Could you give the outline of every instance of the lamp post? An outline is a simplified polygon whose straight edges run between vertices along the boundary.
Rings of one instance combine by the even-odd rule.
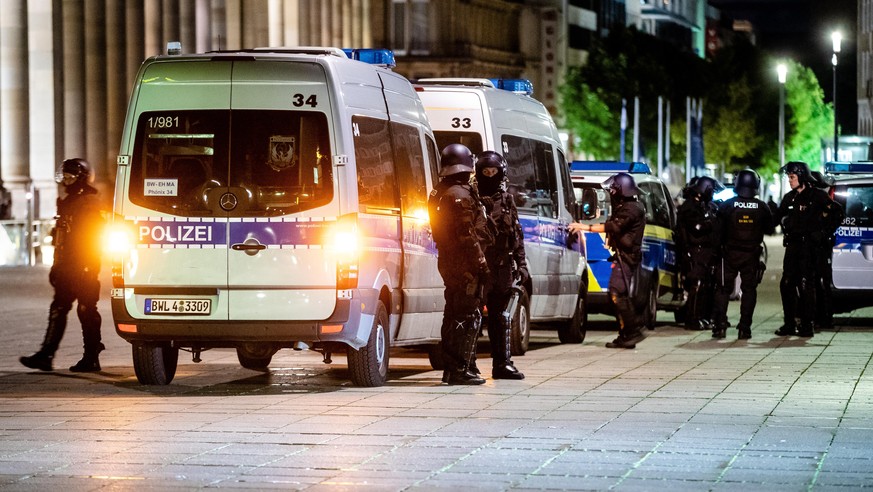
[[[785,165],[785,144],[784,140],[785,134],[785,113],[784,109],[785,101],[785,85],[787,73],[787,66],[783,63],[779,63],[777,66],[777,73],[779,84],[779,141],[780,163],[780,168]]]
[[[831,36],[833,44],[833,53],[832,57],[833,73],[833,96],[834,122],[834,151],[833,160],[838,162],[839,158],[838,126],[837,113],[837,74],[838,54],[840,51],[840,46],[842,37],[840,31],[834,31]]]

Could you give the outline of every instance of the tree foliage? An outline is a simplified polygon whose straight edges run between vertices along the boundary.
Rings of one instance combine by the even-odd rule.
[[[786,161],[798,160],[806,162],[814,166],[822,161],[822,139],[828,138],[832,133],[834,125],[834,114],[832,105],[824,103],[824,93],[812,71],[795,62],[790,62],[785,86],[788,126],[792,130],[786,136]]]

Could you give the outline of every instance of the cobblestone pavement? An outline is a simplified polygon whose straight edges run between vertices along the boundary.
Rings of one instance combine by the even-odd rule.
[[[602,346],[614,336],[614,322],[596,315],[584,344],[561,345],[553,331],[535,330],[530,351],[515,362],[528,378],[522,381],[492,381],[477,387],[443,386],[422,352],[398,349],[391,352],[392,380],[382,388],[357,388],[349,384],[343,356],[328,367],[316,352],[280,350],[267,373],[242,369],[233,350],[208,350],[197,365],[183,352],[175,381],[164,387],[140,387],[133,372],[129,345],[113,333],[107,300],[100,301],[107,351],[101,355],[102,372],[76,375],[65,369],[81,356],[79,323],[73,317],[51,373],[32,372],[17,363],[18,356],[32,353],[41,341],[51,293],[44,268],[0,268],[0,466],[0,490],[189,490],[193,489],[470,490],[848,490],[873,485],[873,376],[871,372],[873,308],[839,316],[837,327],[808,339],[776,337],[773,332],[782,323],[777,291],[782,251],[772,239],[770,266],[761,292],[752,340],[738,341],[733,329],[724,341],[670,324],[671,313],[659,312],[660,324],[635,350],[609,350]],[[487,342],[480,346],[480,366],[488,368]],[[732,302],[730,316],[736,324],[738,303]]]

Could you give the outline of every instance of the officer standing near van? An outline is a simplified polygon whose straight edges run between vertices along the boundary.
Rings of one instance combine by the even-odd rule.
[[[57,181],[65,186],[66,196],[57,200],[56,226],[53,233],[54,261],[49,274],[49,280],[55,291],[49,314],[48,324],[41,349],[33,355],[20,358],[20,362],[27,367],[51,372],[53,359],[65,331],[68,314],[75,300],[79,302],[76,311],[81,323],[84,343],[84,354],[81,360],[69,369],[73,372],[92,372],[101,370],[98,355],[105,348],[101,341],[101,317],[96,309],[100,291],[98,276],[100,268],[100,239],[104,222],[97,190],[88,184],[93,178],[88,164],[84,159],[75,158],[64,161],[56,177]]]
[[[791,190],[782,199],[779,210],[779,215],[783,231],[783,241],[785,251],[780,289],[784,314],[784,324],[775,333],[780,336],[813,337],[816,306],[815,283],[818,279],[817,266],[828,220],[831,200],[825,192],[815,187],[813,179],[807,164],[799,161],[791,161],[780,170],[788,177]],[[801,321],[798,327],[796,320],[798,313]]]
[[[487,325],[492,357],[492,378],[497,379],[524,379],[524,374],[516,369],[511,359],[511,318],[503,315],[513,294],[512,286],[516,277],[520,285],[525,285],[530,278],[528,271],[524,247],[522,230],[513,196],[504,190],[504,181],[506,174],[506,162],[502,155],[490,150],[479,154],[475,167],[477,188],[487,215],[495,226],[494,243],[487,249],[486,254],[490,274],[485,301],[488,311]]]
[[[735,185],[736,196],[723,203],[718,209],[719,221],[722,227],[721,240],[723,247],[722,258],[716,276],[717,286],[714,305],[714,325],[712,329],[712,337],[718,339],[725,338],[728,325],[727,316],[729,297],[734,288],[736,276],[740,275],[741,283],[740,319],[737,325],[739,339],[751,339],[751,328],[757,300],[757,287],[763,277],[765,265],[760,261],[763,250],[762,242],[765,234],[773,234],[774,222],[769,205],[756,197],[760,186],[760,178],[754,170],[746,169],[737,174]]]
[[[716,205],[712,203],[714,193],[725,188],[718,181],[707,175],[691,179],[685,192],[685,200],[677,210],[677,223],[674,237],[679,253],[679,267],[684,280],[684,287],[688,295],[686,303],[686,328],[696,330],[711,329],[714,283],[712,274],[718,256],[719,230]]]
[[[481,324],[482,316],[479,308],[484,298],[484,288],[490,274],[484,253],[493,241],[481,201],[469,181],[474,170],[473,155],[467,147],[461,144],[450,144],[441,151],[441,180],[431,193],[428,202],[429,215],[434,240],[439,251],[438,268],[445,285],[445,307],[441,331],[444,368],[443,382],[452,385],[477,385],[486,382],[471,370]]]
[[[570,223],[569,228],[571,233],[589,231],[607,234],[607,244],[614,253],[611,258],[613,262],[608,291],[615,307],[619,325],[619,333],[617,338],[606,344],[606,348],[620,348],[633,349],[644,337],[642,330],[643,322],[634,305],[635,285],[640,273],[642,258],[642,243],[646,221],[644,205],[636,199],[643,192],[637,187],[632,175],[625,173],[618,173],[603,182],[603,187],[607,189],[611,198],[611,212],[605,223],[597,224]]]
[[[822,329],[833,329],[833,319],[832,278],[833,274],[832,263],[836,232],[845,218],[845,212],[840,204],[831,199],[828,205],[828,210],[817,264],[816,297],[817,304],[814,325],[816,333]],[[817,171],[811,171],[815,186],[826,193],[833,184],[832,178],[826,177]]]

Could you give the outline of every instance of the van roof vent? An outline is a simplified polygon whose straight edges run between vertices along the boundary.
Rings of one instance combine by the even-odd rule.
[[[486,87],[494,88],[495,87],[492,81],[488,79],[466,78],[424,78],[415,82],[421,85],[442,85],[463,86]]]
[[[291,54],[327,55],[331,55],[345,58],[347,56],[342,49],[334,47],[325,47],[302,46],[298,47],[261,47],[248,50],[240,50],[244,52],[268,53]]]

